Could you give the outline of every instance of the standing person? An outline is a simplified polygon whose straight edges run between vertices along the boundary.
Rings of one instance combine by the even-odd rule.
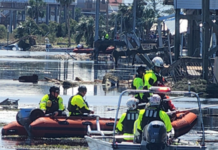
[[[138,137],[139,141],[137,142],[141,142],[141,138],[144,127],[150,123],[150,122],[158,120],[158,121],[162,121],[165,125],[167,132],[169,132],[173,129],[172,128],[171,122],[169,117],[166,113],[166,112],[160,109],[161,97],[157,94],[153,94],[153,95],[150,99],[150,106],[149,106],[145,109],[144,110],[140,110],[138,118],[137,129],[140,134],[139,139]]]
[[[49,88],[51,89],[49,90],[50,94],[48,94],[44,95],[40,102],[40,110],[41,108],[44,112],[46,116],[47,115],[50,116],[48,115],[61,116],[66,116],[66,113],[64,111],[65,109],[63,104],[63,100],[61,96],[59,96],[60,89],[58,88],[60,87],[53,86]]]
[[[109,40],[109,34],[107,32],[104,39],[106,40]]]
[[[116,131],[120,134],[122,134],[126,136],[132,136],[132,137],[127,137],[123,139],[126,141],[132,141],[133,139],[133,130],[135,120],[139,117],[138,116],[139,111],[137,110],[137,106],[138,100],[134,98],[130,98],[127,102],[126,104],[128,108],[128,110],[124,113],[123,113],[116,126]]]
[[[87,90],[86,86],[79,86],[78,91],[79,92],[75,95],[70,97],[69,101],[68,102],[68,108],[67,108],[69,112],[69,116],[80,116],[84,114],[85,113],[92,114],[95,112],[90,110],[89,111],[89,107],[88,103],[82,98],[86,95],[87,91]]]
[[[143,84],[144,84],[143,82],[143,78],[145,70],[145,67],[140,66],[139,68],[138,66],[137,73],[138,74],[136,74],[134,79],[132,83],[132,89],[141,90],[143,90]],[[136,95],[134,97],[139,100],[139,103],[143,103],[148,102],[147,97],[142,96],[145,94],[141,93],[136,93]],[[143,106],[139,106],[137,107],[141,109],[145,107]]]
[[[162,58],[158,57],[154,57],[152,61],[153,65],[153,69],[145,72],[147,73],[144,76],[144,89],[148,89],[152,86],[164,86],[165,79],[163,78],[161,74],[161,70],[163,67],[164,62],[163,62]],[[173,111],[174,110],[176,109],[174,105],[172,104],[171,100],[167,101],[161,101],[161,105],[162,109],[163,110],[167,112],[169,110]],[[161,99],[165,99],[166,98],[165,94],[159,94],[161,97]],[[145,97],[150,97],[149,93],[144,93]]]

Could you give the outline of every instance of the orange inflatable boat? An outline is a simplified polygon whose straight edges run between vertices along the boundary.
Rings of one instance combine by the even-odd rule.
[[[29,126],[30,133],[31,133],[33,137],[85,137],[83,136],[87,134],[87,124],[88,126],[89,124],[92,129],[97,130],[97,128],[96,117],[88,116],[76,116],[72,117],[54,117],[56,118],[49,117],[41,117],[32,122]],[[25,128],[16,121],[10,123],[2,128],[2,135],[28,135],[26,130],[25,129]],[[113,129],[114,123],[114,119],[108,118],[99,118],[99,122],[101,130],[106,131],[112,131]]]
[[[80,117],[74,116],[76,117],[58,117],[54,118],[50,117],[41,117],[32,122],[29,126],[30,131],[33,137],[85,137],[83,136],[87,134],[87,125],[91,125],[90,126],[92,130],[96,130],[97,128],[96,117],[88,116],[84,116]],[[183,113],[178,113],[176,114],[176,118],[172,123],[172,125],[175,131],[175,137],[178,137],[190,131],[197,121],[197,115],[191,112],[185,112]],[[10,123],[2,128],[2,135],[27,135],[27,133],[23,126],[19,125],[16,121]],[[113,131],[114,119],[106,118],[99,118],[99,122],[101,130],[106,131]]]

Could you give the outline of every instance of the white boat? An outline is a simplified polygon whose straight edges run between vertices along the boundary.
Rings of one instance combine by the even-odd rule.
[[[158,139],[153,139],[149,141],[148,139],[142,138],[142,142],[138,144],[134,142],[130,142],[122,141],[118,140],[124,138],[127,136],[118,135],[117,136],[115,131],[116,127],[116,123],[115,125],[114,123],[113,134],[109,135],[105,132],[100,130],[100,126],[98,124],[97,128],[97,132],[92,130],[88,126],[88,133],[85,137],[89,147],[89,150],[206,150],[207,148],[205,145],[205,134],[203,121],[202,116],[201,106],[200,99],[198,93],[193,92],[189,91],[171,91],[170,88],[162,87],[152,87],[148,90],[126,90],[121,93],[119,98],[117,110],[115,118],[115,122],[117,122],[118,118],[118,114],[123,94],[130,92],[157,93],[163,93],[169,95],[171,94],[176,95],[181,95],[181,94],[185,97],[196,97],[198,105],[199,115],[201,125],[202,129],[201,133],[202,133],[201,139],[200,143],[182,140],[178,138],[177,139],[173,138],[166,137],[166,142],[162,143],[161,143],[165,145],[163,147],[159,149],[155,148],[151,148],[152,146],[150,145],[160,145],[161,144],[159,143],[154,141],[158,141]],[[143,132],[148,134],[150,133],[160,135],[159,133],[155,133],[156,131],[153,132],[144,130]],[[155,124],[155,122],[161,122],[159,121],[153,121],[149,124]],[[95,135],[97,134],[101,134],[99,136]],[[165,125],[162,122],[163,126]]]

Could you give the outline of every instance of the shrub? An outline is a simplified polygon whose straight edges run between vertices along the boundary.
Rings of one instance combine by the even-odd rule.
[[[4,25],[0,25],[0,31],[1,35],[0,33],[0,39],[6,38],[7,30],[5,26]]]

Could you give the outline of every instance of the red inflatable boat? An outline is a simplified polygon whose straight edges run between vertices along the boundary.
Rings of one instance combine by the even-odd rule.
[[[73,52],[76,53],[91,53],[95,50],[92,48],[74,48]],[[111,54],[115,48],[112,46],[108,46],[110,47],[106,47],[108,48],[104,51],[100,51],[99,53],[107,54]]]
[[[41,117],[37,119],[34,121],[29,125],[32,136],[37,137],[85,137],[83,136],[87,134],[87,125],[91,125],[90,126],[92,130],[96,130],[97,128],[96,117],[88,116],[78,117],[74,117],[62,117],[58,117],[54,118],[50,117]],[[190,131],[197,121],[197,115],[191,112],[186,112],[184,113],[178,113],[176,114],[176,118],[172,123],[172,125],[175,131],[175,137],[178,137]],[[27,133],[23,126],[19,125],[16,120],[3,127],[2,131],[2,135],[27,135]],[[99,118],[99,122],[101,130],[104,131],[113,131],[114,119],[104,118]]]

